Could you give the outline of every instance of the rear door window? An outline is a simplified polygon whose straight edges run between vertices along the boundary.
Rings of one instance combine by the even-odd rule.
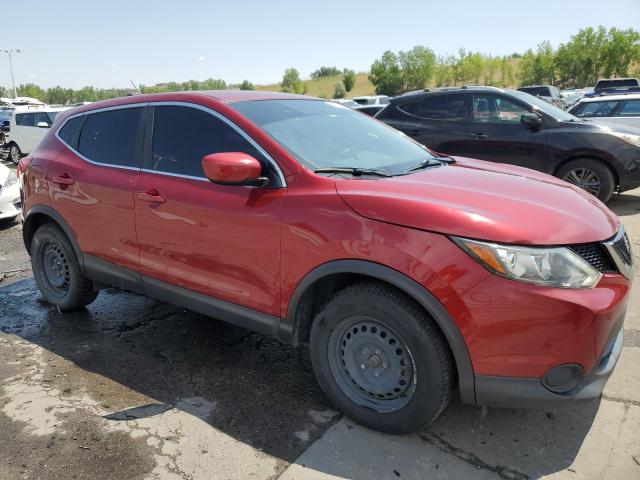
[[[139,167],[138,141],[142,118],[143,106],[133,108],[125,108],[87,114],[85,123],[80,134],[78,146],[79,152],[90,160],[94,162],[115,166],[134,167]]]
[[[640,116],[640,99],[635,100],[629,100],[625,101],[618,114],[620,116]]]
[[[404,104],[399,106],[400,109],[412,115],[422,118],[435,120],[464,121],[466,118],[466,106],[465,95],[439,95],[437,96],[428,96],[418,101]]]
[[[204,173],[202,167],[202,158],[208,154],[227,152],[240,152],[249,154],[260,161],[264,166],[267,162],[263,155],[237,131],[224,121],[210,113],[200,109],[184,106],[156,106],[154,115],[151,154],[151,170],[200,178],[204,178]]]

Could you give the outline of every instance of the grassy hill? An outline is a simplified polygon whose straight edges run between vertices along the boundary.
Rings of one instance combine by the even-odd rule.
[[[307,88],[307,95],[325,98],[333,98],[335,85],[343,78],[340,76],[333,77],[326,77],[315,80],[311,79],[301,81]],[[356,80],[353,90],[346,95],[349,97],[364,95],[371,95],[375,94],[375,90],[373,86],[369,81],[366,73],[356,74]],[[280,91],[280,84],[273,84],[271,85],[256,85],[255,90]]]

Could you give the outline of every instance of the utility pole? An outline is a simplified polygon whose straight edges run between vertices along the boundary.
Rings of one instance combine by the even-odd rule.
[[[20,49],[2,49],[4,50],[0,50],[0,52],[5,53],[8,55],[9,59],[10,67],[12,82],[14,97],[15,99],[17,96],[17,90],[15,85],[15,81],[12,64],[12,54],[15,53],[21,53]]]

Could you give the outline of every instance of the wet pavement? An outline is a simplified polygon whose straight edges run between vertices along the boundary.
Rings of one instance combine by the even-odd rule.
[[[136,294],[111,289],[102,291],[97,300],[83,311],[63,314],[43,302],[28,270],[28,259],[21,244],[19,224],[0,226],[0,271],[23,269],[0,280],[0,479],[231,479],[372,478],[522,478],[640,478],[640,375],[636,372],[640,356],[640,301],[634,290],[625,327],[625,345],[621,360],[601,400],[558,411],[483,409],[454,402],[431,428],[412,436],[392,437],[363,429],[334,412],[315,383],[306,347],[293,348],[275,340]],[[636,195],[623,195],[611,203],[629,231],[636,253],[640,252],[640,202]]]

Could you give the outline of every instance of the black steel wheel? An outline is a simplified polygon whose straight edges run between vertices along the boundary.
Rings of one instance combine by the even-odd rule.
[[[401,434],[415,431],[435,420],[449,402],[453,386],[453,364],[447,343],[442,334],[426,311],[408,296],[388,285],[371,281],[354,284],[337,293],[318,313],[312,324],[309,342],[313,367],[319,384],[329,399],[337,408],[356,421],[368,427],[389,433]]]
[[[94,301],[99,292],[94,290],[93,282],[85,277],[80,269],[75,252],[70,242],[62,230],[54,224],[47,223],[39,227],[36,231],[31,242],[31,259],[34,278],[45,300],[63,311],[78,309]]]
[[[601,162],[596,160],[595,159],[580,159],[569,162],[558,171],[557,176],[566,181],[583,189],[604,202],[608,201],[614,192],[615,186],[615,179],[610,169]]]
[[[417,380],[414,358],[409,348],[401,337],[390,328],[369,317],[353,317],[344,319],[338,327],[333,330],[329,343],[328,358],[332,373],[343,393],[355,403],[381,413],[397,411],[406,405],[413,397]]]

